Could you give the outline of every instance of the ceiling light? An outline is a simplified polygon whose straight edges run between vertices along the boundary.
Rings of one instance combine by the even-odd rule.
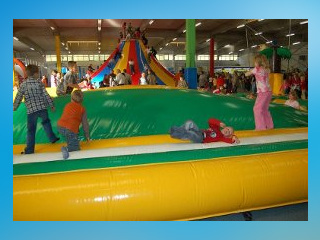
[[[258,45],[255,45],[251,46],[251,48],[256,48],[257,46]]]
[[[68,50],[68,47],[64,48],[67,50]]]
[[[272,41],[267,41],[266,44],[268,44],[272,43]]]
[[[68,53],[71,54],[70,50]]]
[[[230,44],[228,44],[224,46],[225,48],[230,47]]]
[[[99,50],[102,48],[98,47]]]
[[[245,24],[240,24],[242,25],[237,26],[237,28],[241,28],[245,26]]]
[[[165,46],[168,46],[170,44],[168,43],[167,42]]]
[[[308,23],[308,20],[300,22],[301,25],[304,24]]]
[[[98,51],[98,53],[101,53],[101,51]]]
[[[154,21],[155,20],[150,20],[149,23],[150,26]]]
[[[195,23],[195,27],[197,27],[201,25],[203,23],[200,22],[196,24]]]
[[[207,42],[211,41],[210,40],[210,38],[205,41]]]
[[[186,31],[186,29],[184,29],[183,32],[184,34]]]
[[[34,48],[30,48],[32,50],[36,50]]]
[[[292,45],[296,45],[301,43],[299,42],[296,42],[292,43]]]
[[[288,34],[286,36],[288,37],[296,35],[293,33]]]
[[[98,45],[101,45],[101,42],[98,42]]]
[[[259,19],[258,21],[260,21],[258,22],[262,21],[266,19]]]
[[[239,51],[244,51],[244,49],[239,49]]]
[[[172,41],[178,40],[176,39],[178,38],[173,38],[173,40]]]
[[[233,53],[234,52],[229,52],[229,55]]]
[[[255,33],[255,35],[261,35],[262,33],[263,32],[259,32]]]
[[[163,48],[162,47],[158,50],[162,50]]]
[[[14,40],[18,41],[20,40],[16,37],[13,37]]]
[[[55,30],[55,28],[51,26],[50,28],[53,30]]]
[[[66,44],[62,42],[61,44],[64,46]]]
[[[98,31],[101,31],[101,24],[102,20],[100,19],[98,19]]]

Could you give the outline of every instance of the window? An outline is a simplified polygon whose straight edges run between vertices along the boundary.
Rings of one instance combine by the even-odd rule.
[[[210,56],[208,55],[198,55],[197,58],[197,60],[209,60],[210,58]]]
[[[238,55],[220,55],[219,58],[219,60],[229,61],[233,61],[238,59]]]
[[[176,60],[186,60],[186,55],[175,55],[174,58]]]

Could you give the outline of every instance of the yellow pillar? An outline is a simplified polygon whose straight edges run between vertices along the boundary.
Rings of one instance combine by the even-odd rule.
[[[270,73],[269,76],[270,85],[272,90],[273,95],[280,95],[283,93],[280,90],[281,86],[283,82],[283,74],[279,73]]]
[[[60,72],[61,72],[61,55],[60,51],[61,53],[60,48],[60,37],[59,35],[55,35],[55,48],[56,52],[57,66],[57,71]]]

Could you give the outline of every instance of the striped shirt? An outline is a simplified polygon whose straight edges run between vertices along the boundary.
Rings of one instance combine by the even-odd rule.
[[[25,99],[25,103],[27,110],[27,114],[29,114],[42,110],[46,109],[50,104],[50,107],[54,107],[53,101],[47,92],[45,88],[43,83],[38,79],[35,79],[31,77],[30,76],[27,80],[22,83],[15,98],[13,105],[13,109],[16,110],[19,106],[23,98]]]

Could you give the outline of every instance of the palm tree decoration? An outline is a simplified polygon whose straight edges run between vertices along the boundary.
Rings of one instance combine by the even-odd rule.
[[[272,59],[271,70],[272,73],[281,73],[281,59],[290,59],[292,55],[290,50],[288,48],[280,47],[277,45],[276,41],[273,41],[273,46],[272,46],[261,51],[259,52],[264,55],[269,59],[271,58]]]

